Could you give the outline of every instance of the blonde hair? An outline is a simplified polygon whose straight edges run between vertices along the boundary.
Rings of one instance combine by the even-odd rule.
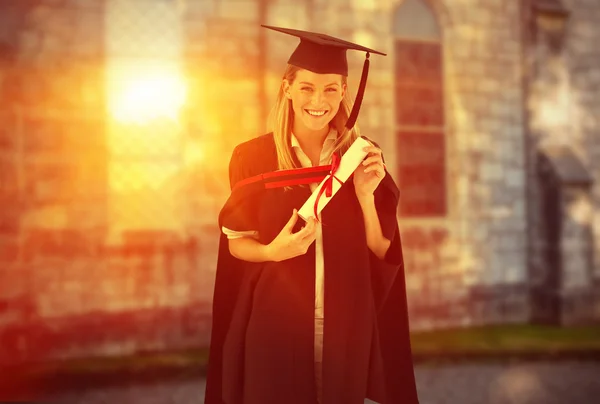
[[[294,114],[292,106],[292,101],[286,97],[283,90],[283,86],[280,86],[276,101],[271,111],[268,121],[268,126],[273,135],[276,147],[278,162],[278,167],[280,170],[285,169],[300,168],[295,166],[292,151],[290,145],[290,141],[293,125]],[[349,131],[344,127],[352,108],[352,102],[349,96],[349,91],[346,90],[338,111],[335,117],[331,120],[330,125],[337,130],[338,136],[334,150],[334,152],[341,151],[342,155],[349,148],[356,138],[360,136],[357,124]],[[288,65],[283,75],[283,79],[287,79],[291,85],[295,79],[296,74],[301,68],[292,65]],[[347,77],[342,75],[342,83],[347,86]]]

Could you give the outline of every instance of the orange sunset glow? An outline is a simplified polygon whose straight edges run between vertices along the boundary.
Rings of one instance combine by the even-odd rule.
[[[181,110],[186,100],[186,90],[185,79],[178,71],[176,66],[169,66],[164,62],[163,65],[149,66],[134,64],[124,67],[114,69],[110,84],[109,105],[111,116],[119,122],[142,124],[149,124],[158,119],[164,118],[177,121]]]

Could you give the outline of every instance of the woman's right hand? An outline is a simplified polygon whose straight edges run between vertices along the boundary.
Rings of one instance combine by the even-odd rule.
[[[295,208],[291,217],[278,235],[271,243],[267,245],[270,260],[277,262],[292,258],[306,253],[309,247],[316,237],[317,224],[315,218],[310,218],[306,225],[302,229],[295,233],[292,232],[299,216]]]

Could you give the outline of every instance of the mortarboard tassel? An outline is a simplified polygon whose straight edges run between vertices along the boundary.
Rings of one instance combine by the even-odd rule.
[[[365,61],[363,67],[361,78],[356,98],[352,110],[345,126],[348,130],[352,129],[356,122],[363,98],[367,80],[370,62],[369,58],[370,54],[367,51]]]

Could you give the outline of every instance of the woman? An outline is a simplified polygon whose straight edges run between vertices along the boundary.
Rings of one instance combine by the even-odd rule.
[[[366,83],[369,52],[379,52],[325,35],[273,27],[265,27],[299,37],[301,41],[288,62],[272,117],[273,132],[236,146],[230,164],[230,180],[233,190],[220,215],[221,236],[213,306],[213,325],[205,402],[234,404],[283,403],[359,404],[368,398],[382,404],[396,403],[411,404],[418,402],[415,385],[409,337],[401,243],[396,217],[398,190],[385,169],[380,149],[374,145],[365,149],[367,157],[329,202],[317,219],[299,219],[297,211],[330,171],[333,156],[341,157],[359,135],[354,125]],[[347,86],[347,48],[368,52],[356,102],[351,112]]]

